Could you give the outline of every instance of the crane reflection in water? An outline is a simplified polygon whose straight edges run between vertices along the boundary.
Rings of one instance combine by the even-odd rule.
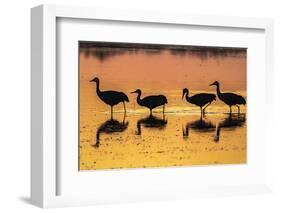
[[[123,118],[123,121],[121,122],[117,120],[112,118],[107,120],[101,124],[98,128],[96,132],[96,141],[94,145],[92,146],[95,148],[99,148],[100,144],[100,135],[103,134],[108,134],[119,133],[123,132],[128,128],[129,122],[127,121],[125,121],[125,115]]]
[[[166,118],[164,113],[162,118],[157,117],[153,115],[149,115],[148,117],[142,118],[137,121],[137,126],[136,135],[141,135],[142,133],[142,125],[145,128],[149,128],[154,129],[163,130],[166,126],[168,122]]]
[[[218,142],[220,141],[221,129],[229,130],[233,130],[244,125],[246,118],[245,114],[240,114],[234,115],[229,113],[228,116],[222,120],[216,123],[206,119],[201,118],[187,123],[182,129],[182,133],[183,139],[189,139],[190,129],[202,134],[210,132],[214,132],[213,141]],[[100,144],[100,138],[101,134],[106,134],[121,133],[125,131],[129,126],[129,122],[125,120],[125,115],[122,122],[112,118],[107,120],[101,124],[98,128],[96,132],[95,139],[95,143],[92,147],[99,148]],[[142,128],[150,129],[155,130],[164,130],[169,122],[165,117],[164,113],[162,118],[152,115],[142,118],[137,121],[136,130],[135,135],[142,135]]]
[[[188,138],[189,134],[189,129],[192,129],[198,132],[204,133],[207,132],[214,131],[216,126],[210,121],[206,120],[207,119],[202,119],[202,116],[200,119],[190,122],[189,122],[184,126],[182,131],[183,133],[183,138],[186,139]]]
[[[246,122],[246,118],[245,114],[240,114],[234,115],[230,113],[227,118],[217,123],[216,128],[214,139],[215,142],[219,142],[220,138],[220,134],[222,128],[223,129],[233,130],[238,127],[242,127],[245,123]]]
[[[188,122],[182,130],[183,139],[188,139],[189,135],[189,129],[196,131],[201,133],[214,132],[214,136],[213,141],[218,142],[220,141],[220,137],[221,129],[232,130],[236,128],[241,127],[243,126],[246,120],[246,118],[245,114],[239,114],[235,115],[231,114],[228,114],[228,116],[215,124],[215,123],[205,119],[200,118],[200,119],[190,122]]]

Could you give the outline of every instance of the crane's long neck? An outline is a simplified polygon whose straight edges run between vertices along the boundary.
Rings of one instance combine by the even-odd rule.
[[[100,88],[100,84],[98,80],[96,83],[96,92],[98,96],[101,94]]]
[[[185,94],[186,99],[188,102],[189,98],[189,91],[186,91]]]
[[[219,98],[221,96],[220,85],[217,85],[216,88],[217,94]]]
[[[137,102],[140,106],[141,104],[141,92],[138,92],[137,97]]]

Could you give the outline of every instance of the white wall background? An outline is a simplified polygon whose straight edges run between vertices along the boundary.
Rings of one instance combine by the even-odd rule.
[[[276,90],[275,97],[281,99],[280,89],[281,85],[281,64],[279,58],[281,58],[281,23],[280,0],[262,0],[258,1],[244,0],[204,0],[172,0],[168,1],[160,0],[144,0],[140,1],[120,0],[82,0],[78,1],[70,0],[43,1],[35,0],[10,0],[1,2],[0,11],[0,24],[1,28],[0,37],[0,74],[0,96],[1,100],[0,109],[0,192],[0,212],[7,212],[17,211],[26,212],[36,212],[41,210],[29,204],[30,152],[30,82],[30,8],[43,3],[68,4],[73,5],[107,7],[115,8],[175,12],[182,12],[194,14],[208,14],[275,18],[275,54]],[[271,143],[274,148],[275,186],[275,191],[273,195],[248,196],[204,199],[197,199],[182,201],[113,205],[106,206],[86,207],[66,209],[70,212],[82,211],[87,212],[174,212],[223,212],[281,212],[280,202],[281,198],[281,168],[280,164],[281,140],[276,133],[276,140]],[[281,117],[279,112],[275,119],[276,125]],[[281,109],[280,99],[274,108]],[[59,212],[63,209],[48,210],[46,211]]]

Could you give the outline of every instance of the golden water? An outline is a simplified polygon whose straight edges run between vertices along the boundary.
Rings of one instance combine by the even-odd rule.
[[[130,101],[127,105],[127,113],[124,118],[123,105],[120,104],[114,108],[113,120],[110,119],[110,107],[101,102],[95,93],[95,86],[87,81],[80,81],[80,130],[79,153],[80,157],[79,162],[80,170],[127,168],[164,167],[198,165],[221,164],[235,164],[246,163],[247,154],[246,133],[246,107],[242,106],[240,116],[233,114],[230,118],[227,113],[229,108],[218,100],[207,108],[205,117],[200,121],[200,110],[197,106],[192,105],[181,99],[182,90],[169,90],[161,92],[168,98],[168,103],[165,110],[165,115],[163,115],[161,106],[154,111],[154,117],[148,117],[149,111],[135,103],[135,94],[128,94]],[[150,91],[146,89],[144,95],[153,94],[154,91]],[[245,91],[234,91],[245,97]],[[135,89],[125,89],[127,94]],[[198,93],[203,91],[191,91],[191,93]],[[238,110],[234,106],[233,111]]]

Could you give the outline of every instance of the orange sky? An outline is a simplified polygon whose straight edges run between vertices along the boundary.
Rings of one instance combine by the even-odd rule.
[[[246,90],[246,49],[244,54],[236,55],[225,55],[213,57],[201,57],[197,55],[187,54],[177,55],[165,50],[158,53],[149,54],[141,51],[137,52],[126,52],[122,54],[117,54],[109,57],[103,60],[93,55],[87,55],[80,48],[80,76],[81,80],[89,80],[94,77],[99,77],[101,81],[101,89],[108,89],[140,88],[159,89],[180,89],[184,87],[195,90],[214,90],[214,88],[207,86],[211,83],[216,80],[220,82],[223,90]]]

